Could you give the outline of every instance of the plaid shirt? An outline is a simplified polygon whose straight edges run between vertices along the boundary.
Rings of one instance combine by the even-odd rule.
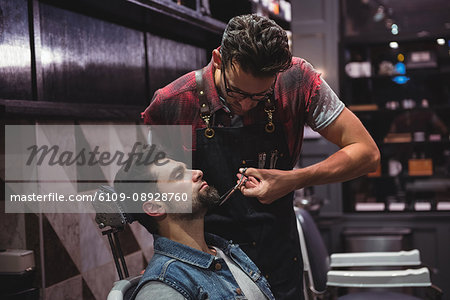
[[[309,108],[313,98],[317,98],[322,81],[319,75],[309,63],[300,58],[294,57],[292,67],[285,71],[278,74],[275,87],[276,109],[274,116],[274,122],[283,124],[286,137],[292,159],[293,167],[296,162],[300,153],[303,137],[303,130],[305,123],[309,124],[314,115]],[[196,143],[195,129],[207,127],[200,117],[200,109],[195,77],[196,72],[192,71],[169,84],[165,87],[156,91],[150,104],[142,114],[145,124],[158,125],[192,125],[193,135],[192,145],[195,151]],[[231,115],[220,99],[213,79],[214,69],[211,61],[203,70],[204,87],[207,98],[210,102],[210,107],[214,125],[219,126],[230,126]],[[267,120],[263,102],[242,117],[244,126],[256,123],[266,124]]]

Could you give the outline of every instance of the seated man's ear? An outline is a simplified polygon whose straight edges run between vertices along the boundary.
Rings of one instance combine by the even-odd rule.
[[[161,206],[150,201],[143,203],[143,209],[145,213],[151,216],[156,217],[161,216],[166,214],[166,213],[165,209]]]

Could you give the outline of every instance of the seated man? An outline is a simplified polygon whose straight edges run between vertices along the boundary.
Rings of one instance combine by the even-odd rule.
[[[198,170],[187,170],[185,164],[167,158],[164,165],[154,163],[149,165],[141,164],[134,162],[129,169],[123,168],[117,173],[115,180],[115,189],[117,193],[124,193],[128,195],[139,193],[171,193],[179,191],[186,187],[186,182],[192,191],[192,213],[166,213],[172,210],[174,205],[187,205],[181,201],[155,201],[139,202],[127,200],[126,205],[141,205],[143,212],[132,214],[134,219],[139,221],[150,232],[154,235],[154,248],[155,252],[133,296],[136,300],[154,299],[274,299],[268,283],[256,266],[238,246],[215,235],[204,233],[204,217],[208,208],[218,204],[220,199],[217,190],[202,180],[203,173]]]

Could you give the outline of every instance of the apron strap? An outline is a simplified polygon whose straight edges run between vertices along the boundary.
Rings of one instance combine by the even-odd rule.
[[[203,70],[201,69],[195,71],[196,85],[199,99],[200,109],[200,113],[202,118],[208,115],[211,116],[209,104],[205,94],[203,76]]]
[[[205,123],[206,123],[206,127],[207,127],[204,133],[207,138],[211,138],[214,137],[215,133],[214,129],[211,128],[210,122],[211,116],[211,112],[204,88],[203,74],[203,70],[201,69],[195,71],[196,84],[200,107],[200,116]]]

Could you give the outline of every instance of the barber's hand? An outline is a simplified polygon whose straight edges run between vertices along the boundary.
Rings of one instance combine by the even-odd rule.
[[[243,195],[249,197],[256,197],[262,204],[269,204],[282,197],[295,189],[296,185],[296,182],[289,170],[285,171],[273,169],[262,169],[248,168],[244,174],[248,179],[245,184],[241,185],[240,189]],[[237,176],[240,180],[242,174],[238,172]],[[244,171],[240,168],[240,172]]]

